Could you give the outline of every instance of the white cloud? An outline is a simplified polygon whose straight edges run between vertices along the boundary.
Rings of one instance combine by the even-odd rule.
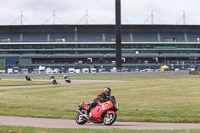
[[[33,24],[42,24],[53,15],[53,9],[56,13],[56,16],[60,18],[64,23],[69,24],[76,24],[80,19],[86,15],[86,10],[88,11],[88,15],[98,23],[100,24],[111,23],[115,17],[115,0],[1,0],[0,9],[0,25],[4,24],[7,25],[11,24],[16,18],[20,16],[21,9],[23,11],[23,15]],[[199,10],[200,0],[166,0],[168,1],[160,0],[121,0],[122,6],[122,23],[128,23],[130,22],[136,24],[143,24],[147,18],[151,15],[151,10],[153,10],[154,15],[164,23],[176,24],[183,14],[183,9],[188,17],[192,20],[186,19],[187,23],[193,23],[192,21],[196,22],[196,23],[200,24],[200,20],[199,16],[200,12]],[[87,18],[89,23],[95,23],[91,19]],[[20,20],[14,23],[16,24],[20,24]],[[53,20],[49,20],[49,23],[53,23]],[[155,20],[156,23],[161,23],[156,20]],[[82,23],[87,22],[84,19]],[[60,23],[58,19],[56,22]],[[150,20],[147,22],[150,23]]]

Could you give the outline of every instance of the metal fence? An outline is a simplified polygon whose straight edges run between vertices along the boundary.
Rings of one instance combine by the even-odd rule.
[[[135,76],[162,76],[179,75],[188,75],[191,73],[188,71],[165,71],[163,72],[159,71],[157,72],[116,72],[100,73],[63,73],[55,74],[51,74],[52,75],[56,77],[64,77],[62,76],[66,75],[70,77],[118,77]],[[27,75],[25,74],[0,74],[0,78],[23,78]],[[39,77],[43,78],[45,77],[49,77],[50,74],[31,74],[27,74],[31,77]]]

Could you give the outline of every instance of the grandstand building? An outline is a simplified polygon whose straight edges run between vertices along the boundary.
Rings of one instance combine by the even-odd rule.
[[[57,65],[64,66],[72,64],[88,64],[113,66],[115,59],[115,25],[8,25],[10,26],[2,25],[0,27],[0,64],[8,66],[19,66],[21,67],[45,65]],[[138,64],[196,64],[200,63],[200,25],[122,25],[122,54],[123,66],[134,66]]]

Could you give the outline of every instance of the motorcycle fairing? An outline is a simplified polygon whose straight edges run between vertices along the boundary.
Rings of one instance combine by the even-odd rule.
[[[113,106],[113,102],[110,100],[111,101],[103,102],[104,103],[98,102],[98,105],[91,111],[91,115],[89,119],[92,120],[102,122],[103,121],[102,118],[103,113],[104,113],[110,108]]]
[[[107,109],[106,109],[102,106],[98,105],[91,111],[91,115],[89,119],[92,121],[97,121],[102,122],[103,121],[102,118],[103,113],[107,111]]]
[[[116,114],[116,112],[112,110],[108,110],[107,113],[108,114]]]

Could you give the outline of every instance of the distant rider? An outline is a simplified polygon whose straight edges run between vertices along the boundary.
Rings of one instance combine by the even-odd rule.
[[[50,80],[54,80],[55,79],[53,75],[50,75],[49,81]]]
[[[106,102],[110,100],[111,90],[111,89],[106,87],[104,90],[104,92],[100,92],[96,98],[91,102],[88,104],[87,113],[88,116],[91,110],[91,108],[94,108],[98,103],[98,101],[102,102]]]
[[[57,85],[57,81],[55,79],[53,75],[50,75],[49,81],[50,79],[53,85]]]
[[[65,82],[71,83],[71,82],[70,78],[66,75],[64,75],[64,78]]]
[[[31,80],[30,76],[26,75],[25,77],[26,81],[31,81]]]

